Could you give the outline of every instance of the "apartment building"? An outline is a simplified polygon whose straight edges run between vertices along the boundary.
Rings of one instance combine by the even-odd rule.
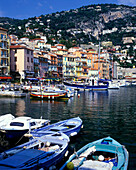
[[[63,76],[63,55],[59,54],[57,54],[57,69],[58,75],[61,79]]]
[[[63,76],[66,77],[75,77],[76,75],[76,56],[72,53],[70,53],[66,55],[63,57]]]
[[[27,46],[16,45],[12,45],[11,47],[10,45],[10,49],[11,63],[11,71],[16,72],[17,72],[21,75],[21,79],[25,79],[34,77],[34,64],[33,60],[34,60],[33,54],[33,50],[26,47]]]
[[[7,34],[7,31],[9,31],[5,29],[0,27],[0,79],[11,79],[11,77],[8,77],[10,73],[10,40]]]
[[[48,68],[50,61],[51,63],[50,58],[50,54],[49,56],[48,52],[44,51],[40,51],[38,56],[39,60],[39,76],[42,77],[48,77]]]
[[[57,70],[58,72],[57,67],[58,63],[57,56],[56,54],[49,53],[50,57],[50,61],[48,67],[48,73],[49,77],[53,77],[54,78],[58,77],[58,73]]]

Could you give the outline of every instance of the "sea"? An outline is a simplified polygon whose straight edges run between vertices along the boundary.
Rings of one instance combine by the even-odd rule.
[[[83,146],[88,143],[105,137],[110,136],[126,147],[129,153],[129,161],[128,170],[136,170],[136,87],[121,87],[120,89],[116,90],[111,89],[107,91],[82,91],[76,92],[74,96],[68,100],[60,101],[53,101],[37,100],[31,99],[29,94],[29,92],[25,98],[0,98],[0,116],[5,114],[10,113],[17,117],[20,116],[29,116],[35,118],[39,118],[41,117],[45,119],[49,119],[53,123],[63,120],[79,116],[83,121],[83,127],[80,132],[70,143],[70,147],[75,150],[79,149]],[[7,146],[7,143],[6,146],[0,146],[1,151],[8,149],[11,145]]]

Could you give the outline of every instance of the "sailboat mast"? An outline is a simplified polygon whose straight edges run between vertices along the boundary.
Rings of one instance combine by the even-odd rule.
[[[100,42],[99,40],[99,44],[98,55],[98,81],[100,77]]]

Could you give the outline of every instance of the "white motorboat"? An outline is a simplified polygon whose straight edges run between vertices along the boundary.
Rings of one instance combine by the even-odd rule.
[[[120,88],[118,83],[116,83],[109,81],[109,84],[108,89],[119,89]]]
[[[40,128],[45,126],[49,124],[50,121],[45,119],[34,119],[30,117],[21,116],[21,117],[14,118],[13,120],[9,121],[8,122],[6,125],[1,128],[1,131],[4,132],[7,138],[17,138],[21,137],[28,132],[31,132],[31,130]]]
[[[15,118],[12,114],[7,114],[0,116],[0,129],[1,129],[5,126],[11,121]]]

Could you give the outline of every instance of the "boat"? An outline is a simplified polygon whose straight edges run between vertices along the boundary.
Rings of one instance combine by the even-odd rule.
[[[86,145],[76,152],[70,156],[66,163],[59,169],[62,170],[67,167],[69,170],[69,167],[71,167],[70,169],[73,170],[71,169],[77,170],[75,169],[82,170],[105,170],[115,170],[119,169],[123,170],[127,170],[129,153],[128,152],[125,147],[112,138],[111,137],[107,137],[90,143]]]
[[[70,87],[71,89],[85,91],[85,90],[92,91],[96,91],[96,90],[98,91],[103,90],[107,90],[108,88],[108,82],[104,82],[101,80],[95,81],[97,80],[91,79],[90,79],[88,83],[84,82],[85,83],[81,82],[76,83],[78,82],[63,82],[64,84],[67,88]]]
[[[61,121],[58,122],[47,126],[39,129],[36,129],[30,132],[30,134],[34,137],[39,137],[47,134],[48,133],[58,132],[62,132],[68,136],[70,137],[74,136],[78,134],[82,126],[82,120],[78,117],[74,117],[76,118],[73,118]]]
[[[64,81],[63,84],[64,84],[66,88],[70,88],[78,91],[78,90],[83,91],[86,89],[86,84],[82,82],[74,81],[76,82],[72,81],[71,82],[69,81]]]
[[[54,100],[64,98],[66,95],[66,93],[52,92],[40,91],[42,92],[32,92],[30,93],[30,97],[39,99]]]
[[[4,90],[1,90],[0,93],[0,97],[16,97],[17,98],[26,97],[26,94],[21,91],[12,91],[11,89],[11,91],[8,89]]]
[[[0,156],[0,169],[12,170],[15,169],[27,170],[29,169],[34,170],[43,168],[44,169],[48,169],[52,167],[55,167],[65,156],[65,154],[67,154],[68,145],[69,141],[69,137],[61,132],[59,133],[47,135],[37,138],[30,140],[30,141],[23,144],[10,149],[1,153]]]
[[[25,116],[22,116],[15,118],[9,121],[8,122],[6,125],[1,128],[1,132],[5,133],[6,138],[10,139],[15,138],[19,138],[21,137],[28,132],[30,133],[33,129],[36,129],[47,126],[48,125],[50,121],[45,119],[34,119],[30,117]]]
[[[119,89],[120,87],[118,83],[113,82],[109,81],[109,84],[108,89]]]
[[[7,122],[9,122],[15,118],[12,114],[6,114],[1,116],[0,117],[0,129],[1,129],[9,123]]]

